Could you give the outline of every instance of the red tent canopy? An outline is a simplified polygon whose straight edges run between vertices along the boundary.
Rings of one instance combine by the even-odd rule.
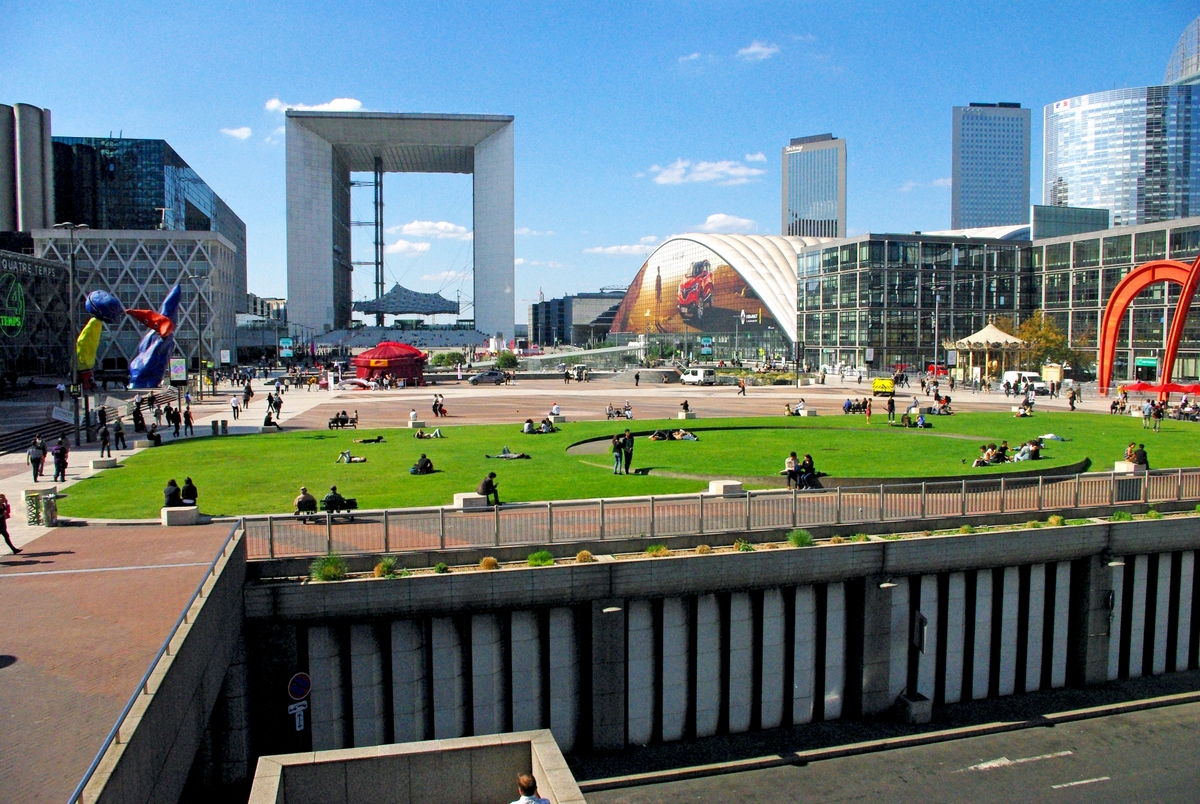
[[[366,380],[381,377],[389,374],[410,384],[423,384],[423,369],[428,358],[427,354],[409,345],[397,342],[385,341],[353,358],[350,363],[356,368],[356,377]]]
[[[1165,393],[1189,393],[1193,394],[1200,393],[1200,384],[1183,384],[1174,382],[1165,384],[1158,384],[1140,381],[1119,386],[1128,392]]]

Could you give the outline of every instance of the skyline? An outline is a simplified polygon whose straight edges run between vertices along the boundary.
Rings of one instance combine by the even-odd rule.
[[[1159,84],[1177,38],[1197,12],[1186,3],[1148,4],[1133,27],[1119,12],[1071,2],[1051,9],[1023,2],[996,19],[966,6],[897,10],[879,2],[832,10],[813,3],[724,5],[711,3],[546,8],[523,3],[496,9],[454,4],[437,9],[377,7],[332,10],[303,4],[242,9],[226,3],[163,12],[154,6],[68,5],[9,13],[16,36],[0,59],[2,100],[49,107],[56,136],[125,136],[167,140],[248,225],[249,291],[265,296],[285,295],[283,108],[291,104],[350,110],[507,114],[516,116],[516,321],[541,287],[547,297],[629,282],[653,247],[675,232],[692,231],[778,233],[782,149],[791,138],[829,131],[847,141],[848,233],[949,229],[952,106],[1010,100],[1033,110],[1031,203],[1041,203],[1042,108],[1056,100],[1113,88]],[[470,176],[387,176],[386,180],[387,279],[423,291],[470,292]],[[370,219],[370,190],[355,192],[353,218]],[[371,294],[370,270],[355,271],[355,299]],[[355,259],[367,259],[369,231],[358,231]],[[962,30],[979,31],[984,48],[965,48]]]

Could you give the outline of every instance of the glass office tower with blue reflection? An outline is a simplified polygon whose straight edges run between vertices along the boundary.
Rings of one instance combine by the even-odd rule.
[[[829,133],[792,139],[783,150],[782,205],[783,209],[781,233],[785,236],[816,237],[844,237],[846,233],[846,142]]]
[[[1022,108],[1019,103],[975,103],[953,107],[951,230],[1029,224],[1031,110]]]

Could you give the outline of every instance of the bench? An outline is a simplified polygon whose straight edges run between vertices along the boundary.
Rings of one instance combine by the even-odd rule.
[[[132,443],[133,449],[145,449],[149,448],[153,445],[151,441],[147,439],[135,439]]]
[[[694,419],[698,418],[695,411],[689,411],[681,411],[677,413],[677,419],[681,420]]]
[[[346,418],[348,419],[343,423],[339,416],[329,418],[328,423],[328,429],[342,429],[348,427],[357,429],[358,418],[357,413],[355,416]]]
[[[90,462],[90,467],[93,471],[98,470],[116,468],[117,466],[117,459],[113,458],[102,458],[98,459],[92,459]]]
[[[425,428],[426,424],[423,420],[409,420],[407,423],[407,427],[410,429],[421,429]]]
[[[488,499],[482,495],[472,492],[468,493],[455,493],[453,507],[462,510],[484,510],[490,507],[488,504]]]
[[[709,489],[707,494],[711,496],[741,496],[744,492],[743,484],[739,481],[727,480],[715,480],[709,482]]]
[[[548,416],[549,421],[553,424],[561,424],[566,422],[566,418],[565,415],[552,415],[554,414]]]
[[[793,412],[793,415],[803,417],[816,417],[819,413],[813,409],[808,409],[806,408]]]
[[[339,507],[331,509],[323,499],[321,502],[321,510],[333,516],[342,515],[346,515],[352,522],[355,516],[352,512],[358,509],[357,498],[344,498],[343,503]]]
[[[178,506],[160,508],[160,519],[162,527],[169,527],[195,525],[199,523],[199,515],[198,506]]]

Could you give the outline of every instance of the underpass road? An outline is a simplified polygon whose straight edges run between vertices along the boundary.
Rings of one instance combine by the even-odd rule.
[[[682,804],[686,802],[921,802],[969,802],[1011,804],[1022,802],[1110,802],[1116,803],[1197,802],[1200,795],[1200,704],[1186,704],[1077,722],[811,763],[589,794],[588,804]]]

